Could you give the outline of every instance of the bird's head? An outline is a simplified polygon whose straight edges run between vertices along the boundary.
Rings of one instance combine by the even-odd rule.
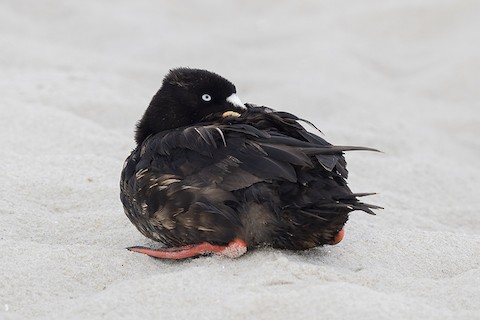
[[[165,77],[161,87],[152,100],[144,115],[137,125],[135,140],[139,144],[148,136],[159,132],[193,124],[200,122],[207,116],[214,114],[238,115],[245,111],[246,107],[242,103],[236,94],[236,88],[230,81],[214,73],[205,70],[185,68],[178,68],[170,71]]]

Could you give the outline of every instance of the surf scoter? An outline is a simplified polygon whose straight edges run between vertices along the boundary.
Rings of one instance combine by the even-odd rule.
[[[304,129],[296,115],[250,104],[242,104],[232,83],[217,74],[201,69],[177,68],[168,73],[137,126],[135,138],[137,145],[125,162],[121,177],[121,199],[127,216],[144,236],[164,244],[166,248],[154,249],[136,246],[127,249],[160,258],[180,259],[207,253],[217,253],[231,257],[241,256],[248,249],[264,246],[283,249],[302,250],[328,244],[336,244],[342,240],[349,212],[359,209],[373,215],[373,210],[380,207],[360,202],[357,198],[370,193],[353,193],[346,184],[347,172],[343,150],[375,150],[370,148],[332,145],[320,137]]]

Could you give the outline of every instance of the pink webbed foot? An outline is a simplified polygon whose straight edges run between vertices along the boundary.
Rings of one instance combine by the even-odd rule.
[[[337,234],[334,239],[330,244],[333,245],[335,245],[339,243],[343,240],[345,234],[345,230],[343,227]]]
[[[183,246],[181,247],[153,249],[140,246],[129,247],[128,250],[145,254],[155,258],[170,259],[182,259],[196,256],[204,254],[214,253],[220,255],[232,258],[238,257],[244,254],[247,250],[247,245],[243,240],[235,239],[227,245],[221,246],[211,244],[207,242]]]

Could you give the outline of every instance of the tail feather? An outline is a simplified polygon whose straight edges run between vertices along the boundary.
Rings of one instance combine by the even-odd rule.
[[[331,145],[333,146],[325,146],[320,148],[318,147],[306,147],[300,148],[301,150],[307,154],[311,155],[318,154],[331,154],[340,153],[346,151],[366,151],[381,152],[380,150],[372,148],[367,147],[349,146],[335,146]]]

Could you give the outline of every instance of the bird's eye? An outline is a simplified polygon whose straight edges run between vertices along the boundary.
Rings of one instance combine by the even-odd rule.
[[[211,101],[212,97],[208,94],[203,94],[202,96],[202,100],[207,102]]]

